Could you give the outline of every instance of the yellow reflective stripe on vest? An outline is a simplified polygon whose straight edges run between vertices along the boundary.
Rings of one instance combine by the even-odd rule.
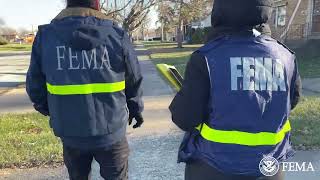
[[[110,93],[117,92],[121,91],[125,89],[125,81],[120,81],[122,82],[110,83],[96,83],[92,84],[74,85],[52,85],[48,83],[47,84],[47,89],[50,94],[57,95],[82,95],[98,93]]]
[[[196,129],[200,131],[201,136],[206,140],[218,143],[230,144],[234,144],[250,146],[274,145],[275,145],[281,142],[284,138],[286,134],[286,133],[290,132],[291,128],[291,126],[289,121],[288,119],[284,126],[280,131],[276,133],[264,132],[256,133],[252,133],[236,131],[230,131],[216,130],[211,128],[205,124],[200,125]]]

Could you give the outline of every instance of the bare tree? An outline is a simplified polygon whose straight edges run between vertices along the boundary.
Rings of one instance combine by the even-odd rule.
[[[165,2],[160,2],[157,9],[158,11],[158,17],[159,19],[157,23],[161,23],[161,39],[162,41],[166,40],[165,34],[174,26],[174,23],[175,11],[172,5],[169,4],[171,3]]]
[[[111,17],[117,22],[122,24],[123,28],[129,32],[130,34],[139,27],[141,26],[146,19],[150,11],[152,6],[156,4],[157,0],[132,0],[122,1],[125,2],[121,5],[119,5],[117,0],[111,1],[111,2],[107,0],[103,0],[102,2],[101,0],[101,9],[107,16]]]
[[[175,14],[173,15],[177,18],[175,18],[175,25],[177,28],[177,37],[178,47],[181,48],[183,47],[183,27],[188,24],[194,21],[200,20],[205,17],[209,15],[212,7],[213,0],[162,0],[168,2],[169,2],[173,4],[175,10]]]

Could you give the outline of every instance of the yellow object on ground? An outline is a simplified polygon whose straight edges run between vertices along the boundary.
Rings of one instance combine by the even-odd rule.
[[[160,72],[165,78],[165,79],[169,81],[172,86],[178,91],[181,89],[181,81],[180,83],[178,79],[173,72],[174,71],[178,72],[177,71],[177,69],[173,66],[165,64],[156,64],[157,68]]]

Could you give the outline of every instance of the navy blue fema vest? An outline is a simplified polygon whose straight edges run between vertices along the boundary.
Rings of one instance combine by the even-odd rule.
[[[210,42],[197,51],[205,57],[207,62],[211,84],[211,88],[210,103],[209,107],[210,111],[209,119],[192,132],[186,134],[180,148],[179,157],[179,162],[186,162],[194,160],[201,160],[224,173],[239,175],[261,176],[259,169],[259,164],[262,159],[267,156],[272,156],[281,162],[294,154],[290,144],[290,129],[289,117],[291,108],[290,95],[291,80],[293,76],[295,55],[281,44],[275,40],[268,36],[251,34],[247,36],[226,35]]]
[[[114,25],[112,21],[98,18],[90,16],[91,17],[68,17],[53,21],[50,25],[39,26],[39,37],[42,45],[41,53],[42,59],[41,66],[47,82],[48,96],[48,104],[50,111],[50,124],[54,131],[55,135],[62,137],[87,137],[109,135],[117,132],[126,127],[128,116],[128,112],[125,91],[125,71],[126,69],[124,57],[123,42],[124,31]]]

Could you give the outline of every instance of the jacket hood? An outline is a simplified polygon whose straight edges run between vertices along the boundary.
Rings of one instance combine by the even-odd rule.
[[[212,27],[233,27],[237,28],[244,27],[254,27],[254,26],[266,23],[270,17],[272,12],[272,0],[214,0],[214,4],[212,14]]]
[[[95,48],[106,43],[109,39],[109,35],[114,34],[118,34],[114,25],[113,21],[109,20],[107,16],[98,11],[92,9],[86,8],[68,8],[64,10],[52,21],[51,26],[55,33],[57,37],[67,45],[72,48],[76,50],[90,50]],[[97,22],[93,24],[91,23],[85,23],[90,21]],[[104,28],[109,26],[111,28]],[[100,27],[103,26],[103,28]]]

